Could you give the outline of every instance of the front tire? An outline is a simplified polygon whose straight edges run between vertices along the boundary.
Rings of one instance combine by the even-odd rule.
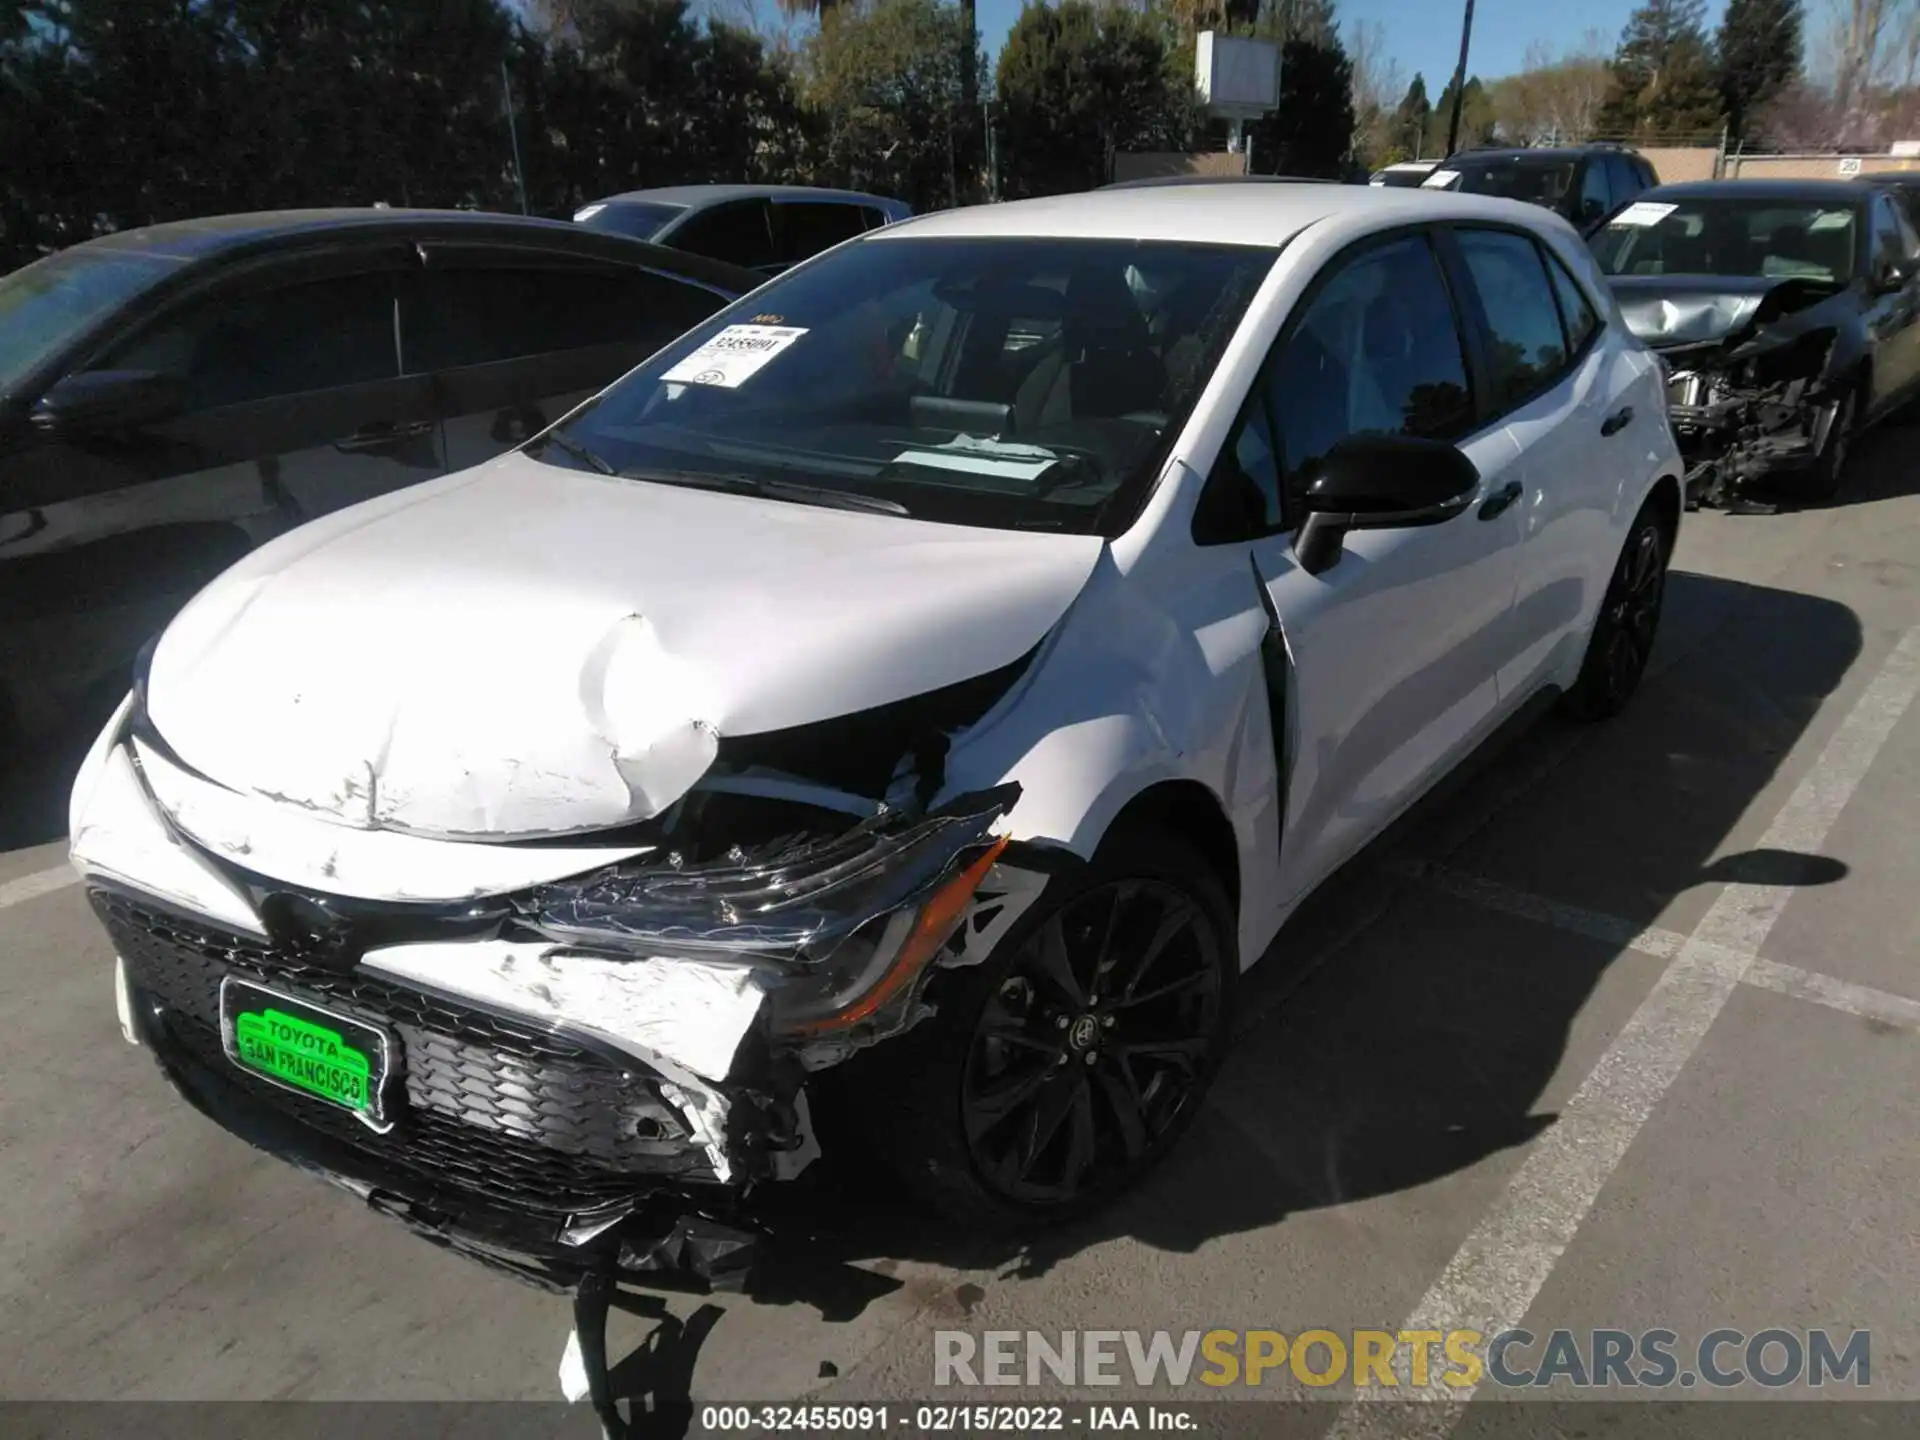
[[[1603,599],[1578,679],[1566,696],[1565,708],[1576,719],[1590,721],[1609,718],[1621,712],[1639,688],[1652,648],[1663,603],[1670,544],[1670,529],[1650,504],[1636,516]]]
[[[1170,1149],[1195,1116],[1228,1045],[1229,1002],[1238,968],[1231,908],[1224,888],[1207,863],[1179,837],[1140,829],[1114,834],[1083,870],[1057,877],[984,963],[940,973],[929,993],[938,1013],[913,1033],[870,1052],[866,1073],[852,1080],[858,1121],[914,1196],[933,1212],[976,1233],[1019,1233],[1061,1223],[1098,1209],[1138,1182]]]

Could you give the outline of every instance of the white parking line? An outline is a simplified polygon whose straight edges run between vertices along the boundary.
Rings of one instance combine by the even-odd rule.
[[[1527,1155],[1505,1192],[1471,1232],[1402,1328],[1407,1331],[1474,1329],[1487,1336],[1519,1325],[1638,1132],[1704,1037],[1736,985],[1752,970],[1754,960],[1793,888],[1739,883],[1724,889],[1611,1046]],[[1920,627],[1908,632],[1854,706],[1758,843],[1764,847],[1814,854],[1920,688]],[[1414,1417],[1401,1406],[1381,1412],[1357,1403],[1344,1410],[1328,1433],[1337,1440],[1366,1434],[1399,1433]],[[1415,1434],[1450,1431],[1473,1391],[1434,1384],[1427,1394],[1444,1402],[1439,1413],[1420,1417]],[[1419,1392],[1384,1388],[1359,1392],[1361,1401],[1409,1398]],[[1403,1376],[1412,1357],[1400,1357]]]
[[[1689,936],[1659,927],[1641,927],[1626,919],[1557,902],[1486,879],[1443,868],[1420,871],[1414,866],[1395,867],[1431,889],[1479,906],[1662,959],[1672,959],[1688,944]],[[1733,956],[1742,969],[1740,982],[1857,1016],[1905,1028],[1920,1029],[1920,1001],[1757,956]]]
[[[0,910],[60,890],[79,881],[79,874],[69,866],[63,865],[28,875],[0,884]]]

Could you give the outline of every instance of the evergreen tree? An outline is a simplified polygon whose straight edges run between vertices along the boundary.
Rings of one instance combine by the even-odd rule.
[[[1612,61],[1609,91],[1596,122],[1603,136],[1638,139],[1691,139],[1719,129],[1723,116],[1717,65],[1703,26],[1704,0],[1647,0],[1630,17]]]
[[[1424,156],[1432,113],[1423,75],[1417,72],[1395,110],[1391,130],[1391,142],[1396,147],[1402,148],[1411,156]]]
[[[1165,31],[1141,13],[1110,4],[1097,7],[1087,0],[1063,0],[1057,5],[1027,3],[1012,28],[997,60],[996,94],[1006,139],[1002,152],[1003,191],[1009,198],[1083,190],[1105,182],[1114,150],[1164,150],[1186,145],[1193,112],[1188,81],[1173,72]]]
[[[1800,0],[1729,0],[1718,34],[1720,92],[1730,133],[1736,138],[1746,138],[1753,114],[1783,91],[1800,73],[1803,49],[1803,12]]]

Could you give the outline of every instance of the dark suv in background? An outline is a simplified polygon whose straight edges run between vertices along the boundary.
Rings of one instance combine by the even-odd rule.
[[[1569,147],[1477,149],[1460,152],[1441,162],[1423,183],[1425,187],[1504,197],[1533,203],[1557,212],[1583,232],[1592,230],[1609,215],[1660,181],[1649,162],[1638,153],[1619,145],[1595,144]]]

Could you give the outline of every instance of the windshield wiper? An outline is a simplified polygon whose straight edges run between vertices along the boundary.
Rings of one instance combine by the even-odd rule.
[[[905,505],[882,497],[736,472],[720,472],[646,469],[620,472],[624,478],[650,480],[696,488],[782,500],[831,508],[907,516],[911,513]]]
[[[618,473],[613,465],[593,450],[556,432],[549,432],[536,440],[533,444],[543,447],[550,444],[560,449],[565,453],[603,475],[614,476]]]

